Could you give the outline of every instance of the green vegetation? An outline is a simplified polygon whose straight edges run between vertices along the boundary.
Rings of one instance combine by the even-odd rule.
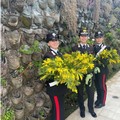
[[[65,117],[66,119],[68,115],[69,115],[73,112],[78,108],[77,95],[78,94],[71,92],[73,91],[68,90],[65,96]]]
[[[105,34],[105,39],[108,41],[112,41],[114,38],[111,32],[109,32]]]
[[[20,73],[22,73],[23,72],[25,68],[22,66],[21,66],[16,70]]]
[[[40,116],[44,116],[45,114],[45,110],[43,109],[42,108],[39,112]]]
[[[31,17],[30,19],[29,17],[27,18],[23,16],[21,16],[21,20],[24,25],[29,29],[32,23]]]
[[[0,78],[0,82],[2,86],[6,86],[7,84],[7,83],[6,79],[5,79],[1,77]]]
[[[115,72],[116,74],[120,69],[120,62],[119,64],[110,65],[108,66],[109,70],[108,80],[109,79],[114,76]]]
[[[19,51],[22,53],[30,55],[28,54],[31,54],[36,53],[41,51],[39,47],[39,43],[36,39],[31,47],[27,45],[23,45],[21,46]]]
[[[4,114],[4,115],[1,116],[1,120],[14,120],[14,115],[15,117],[14,112],[11,108],[7,108]]]
[[[90,39],[89,38],[87,42],[89,45],[93,45],[95,41],[94,41]]]
[[[117,33],[116,33],[119,38],[120,36],[120,27],[118,30],[117,28]]]
[[[66,41],[68,42],[61,43],[60,50],[62,53],[70,53],[72,50],[72,46],[76,43],[78,42],[79,38],[78,36],[74,36],[70,38],[68,38],[70,39]]]

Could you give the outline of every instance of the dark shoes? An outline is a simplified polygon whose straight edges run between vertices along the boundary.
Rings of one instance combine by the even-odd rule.
[[[93,117],[97,117],[96,113],[94,112],[90,112],[91,116]]]
[[[106,105],[102,104],[99,100],[96,100],[95,103],[95,108],[100,108]]]
[[[85,113],[86,112],[82,111],[81,110],[80,115],[83,119],[85,117]]]
[[[95,105],[98,105],[100,103],[99,100],[96,100],[95,103]]]
[[[100,103],[96,105],[95,104],[95,108],[100,108],[106,106]]]
[[[83,119],[85,117],[85,113],[86,112],[82,111],[81,110],[80,115]],[[97,117],[96,113],[94,112],[90,112],[91,116],[93,117]]]

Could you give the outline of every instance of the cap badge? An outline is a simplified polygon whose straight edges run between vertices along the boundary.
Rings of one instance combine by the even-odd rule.
[[[51,34],[55,37],[57,35],[54,33]]]
[[[84,33],[88,31],[84,30],[83,30]]]
[[[101,32],[98,32],[98,34],[101,34]]]

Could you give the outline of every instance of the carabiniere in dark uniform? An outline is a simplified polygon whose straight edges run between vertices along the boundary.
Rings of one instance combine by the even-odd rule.
[[[109,71],[107,65],[106,60],[102,60],[101,62],[105,65],[103,66],[104,65],[100,65],[96,63],[96,67],[99,67],[100,69],[100,73],[95,74],[95,85],[97,93],[97,99],[95,103],[95,108],[100,108],[104,106],[105,106],[107,92],[106,79]],[[103,43],[103,33],[101,31],[97,31],[96,33],[95,31],[95,36],[96,44],[92,47],[94,47],[94,52],[96,56],[97,56],[97,55],[104,46],[104,49],[108,49],[109,51],[110,47],[109,47],[104,44]]]
[[[90,113],[93,117],[97,117],[96,112],[95,114],[93,106],[94,100],[94,94],[93,83],[93,79],[92,81],[92,85],[90,86],[85,84],[85,80],[86,76],[85,74],[83,79],[84,80],[82,80],[80,85],[78,87],[77,85],[78,95],[78,102],[80,109],[80,115],[81,117],[85,117],[85,111],[84,100],[83,96],[84,98],[84,92],[83,94],[84,90],[84,86],[85,86],[88,98],[88,109]],[[88,38],[88,34],[86,30],[82,29],[81,29],[79,34],[80,38],[80,42],[72,48],[72,50],[73,52],[78,51],[81,53],[86,53],[86,52],[90,54],[94,53],[93,52],[93,47],[89,46],[87,43]]]
[[[64,96],[66,92],[66,86],[63,84],[57,84],[59,85],[54,84],[54,80],[53,78],[49,78],[51,79],[47,80],[45,84],[46,84],[47,93],[50,97],[52,104],[51,116],[50,120],[65,120],[64,115]],[[55,58],[56,56],[60,56],[61,58],[62,54],[58,51],[59,43],[58,38],[56,34],[54,33],[50,33],[48,34],[47,35],[46,41],[48,44],[49,48],[48,52],[44,55],[44,59],[51,58]]]

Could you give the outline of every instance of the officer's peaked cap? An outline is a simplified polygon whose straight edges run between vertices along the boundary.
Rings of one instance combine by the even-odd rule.
[[[88,32],[86,28],[81,28],[79,31],[79,36],[85,36],[83,35],[87,36],[88,34]]]
[[[95,32],[95,33],[94,37],[97,38],[105,36],[104,35],[102,31],[99,31]]]
[[[48,33],[46,37],[46,42],[48,43],[50,41],[58,40],[59,38],[57,34],[55,33]]]

